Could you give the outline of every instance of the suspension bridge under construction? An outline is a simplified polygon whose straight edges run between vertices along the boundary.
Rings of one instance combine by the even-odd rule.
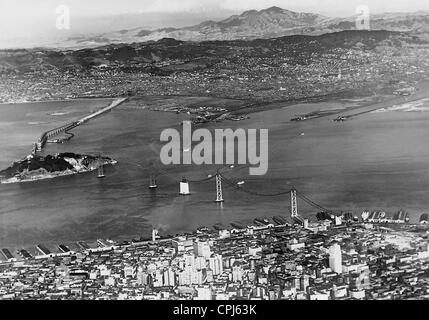
[[[299,215],[298,208],[298,199],[309,205],[309,206],[318,210],[318,212],[323,212],[329,215],[334,216],[341,214],[327,208],[317,203],[301,192],[294,187],[283,191],[272,193],[262,193],[251,190],[243,186],[245,181],[238,182],[226,177],[219,168],[216,173],[210,174],[206,177],[198,180],[191,180],[184,177],[182,179],[179,183],[179,195],[184,196],[192,196],[192,185],[210,182],[214,182],[215,188],[215,194],[214,203],[220,204],[225,203],[223,185],[228,185],[228,190],[232,190],[250,195],[253,197],[274,197],[289,196],[289,206],[287,207],[290,212],[290,217],[293,223],[304,226],[308,224],[308,220]],[[157,178],[161,173],[157,175],[151,174],[150,176],[148,188],[154,193],[158,189]],[[158,169],[165,174],[169,174],[165,170]]]

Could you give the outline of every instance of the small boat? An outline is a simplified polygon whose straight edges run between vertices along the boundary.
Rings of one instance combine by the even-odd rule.
[[[295,122],[307,120],[307,117],[305,116],[297,116],[299,117],[292,118],[291,121]]]
[[[340,116],[336,118],[332,121],[337,122],[342,122],[347,120],[348,118],[345,116]]]
[[[241,185],[245,184],[245,181],[241,181],[237,183],[238,186],[242,186]]]

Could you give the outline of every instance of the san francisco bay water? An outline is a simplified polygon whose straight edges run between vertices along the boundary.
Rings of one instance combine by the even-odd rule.
[[[63,145],[48,145],[44,153],[70,152],[108,155],[117,160],[119,164],[105,168],[107,178],[98,180],[94,172],[28,183],[0,185],[0,245],[14,247],[38,244],[107,238],[120,240],[149,235],[153,226],[165,233],[173,234],[192,230],[200,226],[211,226],[219,222],[227,225],[233,221],[250,222],[256,217],[288,214],[289,196],[269,197],[256,197],[224,184],[225,203],[221,206],[215,203],[215,185],[213,180],[190,184],[192,196],[184,197],[178,196],[180,179],[200,180],[215,172],[220,167],[207,165],[200,166],[190,165],[165,166],[160,163],[159,152],[162,146],[159,137],[163,129],[172,127],[181,130],[180,122],[188,115],[150,111],[125,105],[74,130],[75,137]],[[333,102],[291,106],[253,114],[250,119],[238,122],[211,123],[203,126],[210,129],[220,128],[269,129],[269,170],[265,176],[250,176],[247,167],[223,168],[224,175],[235,181],[246,181],[242,188],[267,194],[285,191],[294,186],[314,201],[334,210],[352,211],[359,214],[365,209],[394,211],[402,208],[408,210],[415,221],[422,212],[429,210],[429,112],[425,112],[428,105],[412,112],[402,110],[368,113],[341,123],[332,122],[333,116],[301,122],[290,122],[291,117],[311,111],[339,107],[352,102]],[[32,144],[42,132],[108,104],[107,100],[85,100],[79,101],[21,104],[0,106],[0,164],[3,168],[30,153]],[[314,220],[317,210],[299,202],[299,213]],[[152,193],[148,188],[150,174],[157,174],[158,191]]]

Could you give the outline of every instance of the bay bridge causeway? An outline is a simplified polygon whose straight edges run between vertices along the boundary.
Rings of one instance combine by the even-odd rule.
[[[51,142],[61,142],[69,139],[74,136],[69,133],[71,137],[67,139],[57,140],[51,141],[52,138],[62,133],[67,133],[71,130],[87,122],[112,110],[120,105],[125,102],[128,98],[120,98],[113,101],[109,105],[90,114],[76,121],[71,122],[50,130],[43,133],[35,144],[34,146],[33,153],[41,152],[46,144],[46,143]]]

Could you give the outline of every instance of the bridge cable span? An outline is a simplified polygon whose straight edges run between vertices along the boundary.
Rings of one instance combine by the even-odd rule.
[[[297,190],[293,187],[289,190],[276,193],[268,194],[260,193],[249,190],[239,186],[236,183],[222,175],[222,178],[225,183],[233,187],[237,190],[248,194],[256,196],[271,197],[286,195],[290,194],[291,190]],[[309,205],[319,210],[326,212],[335,214],[336,212],[332,210],[328,209],[321,205],[313,201],[306,196],[302,193],[298,191],[296,191],[298,197]]]
[[[209,181],[215,179],[216,175],[214,174],[215,175],[210,175],[209,177],[198,180],[191,180],[187,179],[188,182],[195,183],[201,183]]]
[[[303,194],[301,192],[297,191],[297,196],[302,200],[311,206],[324,212],[330,213],[333,214],[337,214],[335,211],[328,209],[317,203],[313,201]]]
[[[272,194],[265,194],[252,191],[246,189],[242,187],[240,187],[234,182],[227,178],[222,175],[221,174],[222,179],[228,184],[235,187],[237,190],[242,192],[247,193],[251,195],[259,196],[272,197],[290,194],[290,193],[292,189],[290,189],[290,190]]]
[[[333,214],[337,214],[336,212],[325,207],[315,202],[301,192],[297,191],[293,186],[288,190],[269,194],[252,191],[237,185],[237,182],[235,182],[230,179],[225,177],[221,172],[222,169],[225,169],[226,166],[222,167],[224,168],[218,169],[216,173],[212,174],[205,178],[195,180],[191,180],[187,179],[188,182],[193,183],[205,183],[215,179],[218,174],[226,184],[232,189],[255,196],[264,197],[274,197],[286,195],[290,194],[292,190],[295,190],[297,197],[312,207],[325,212]],[[153,177],[157,177],[163,174],[170,175],[168,172],[160,168],[155,168],[158,173]],[[143,166],[137,163],[129,162],[124,162],[126,163],[135,165],[143,168]]]

